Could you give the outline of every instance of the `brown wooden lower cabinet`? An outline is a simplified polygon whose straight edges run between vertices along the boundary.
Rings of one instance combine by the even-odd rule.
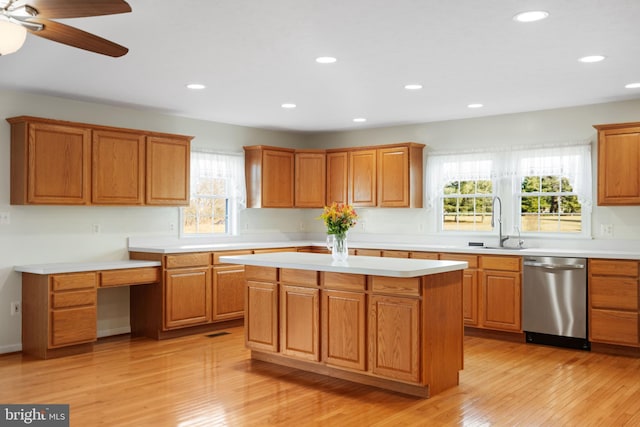
[[[328,365],[364,371],[367,367],[366,338],[366,296],[364,292],[355,292],[329,289],[322,291],[322,358]]]
[[[405,381],[416,382],[420,381],[420,348],[419,325],[420,301],[416,299],[381,295],[371,295],[369,307],[369,334],[371,369],[374,374]]]
[[[247,347],[251,349],[273,352],[277,352],[279,348],[279,332],[278,327],[279,323],[278,308],[279,294],[278,296],[277,272],[276,268],[258,268],[250,266],[245,266],[246,284],[245,311],[245,338]]]
[[[286,285],[280,285],[280,329],[281,345],[280,352],[285,355],[293,356],[307,360],[316,361],[320,360],[319,337],[319,289],[314,288]]]
[[[215,266],[213,269],[213,306],[212,321],[218,321],[242,318],[244,315],[244,285],[245,281],[244,274],[244,266],[240,265],[226,265],[224,266]]]
[[[630,260],[590,259],[588,268],[589,282],[588,286],[589,294],[589,338],[591,342],[623,346],[640,347],[639,314],[640,307],[639,300],[639,261]]]
[[[503,271],[483,270],[481,284],[482,311],[481,324],[483,327],[492,329],[517,332],[521,331],[521,276],[520,272]]]
[[[166,329],[179,328],[186,326],[205,324],[211,321],[211,270],[208,266],[198,268],[167,270],[165,274],[165,294],[164,325]]]

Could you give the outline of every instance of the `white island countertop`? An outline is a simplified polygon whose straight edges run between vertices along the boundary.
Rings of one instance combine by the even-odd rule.
[[[416,277],[466,269],[468,266],[467,262],[455,261],[444,261],[398,258],[387,258],[363,256],[351,256],[344,262],[334,262],[331,255],[296,252],[277,252],[270,253],[247,255],[224,256],[220,258],[222,262],[227,263],[267,267],[287,268],[296,269],[343,273],[396,277]]]

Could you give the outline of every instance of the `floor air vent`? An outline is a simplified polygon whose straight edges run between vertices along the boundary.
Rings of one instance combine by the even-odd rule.
[[[206,335],[206,337],[213,338],[220,336],[226,335],[230,334],[230,332],[222,331],[224,332],[219,332]]]

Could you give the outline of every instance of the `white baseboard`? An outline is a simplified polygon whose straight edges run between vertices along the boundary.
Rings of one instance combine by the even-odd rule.
[[[131,330],[130,326],[123,326],[123,327],[100,330],[97,331],[97,337],[100,338],[117,335],[126,334],[130,333],[132,331]]]
[[[0,354],[19,352],[22,350],[22,344],[20,343],[21,344],[16,344],[0,346]]]

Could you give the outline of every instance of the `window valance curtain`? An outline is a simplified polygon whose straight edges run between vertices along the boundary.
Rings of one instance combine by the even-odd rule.
[[[584,211],[591,211],[592,200],[591,145],[587,142],[549,147],[491,150],[479,152],[472,152],[440,154],[434,153],[427,156],[427,206],[432,209],[436,204],[438,198],[442,196],[444,186],[451,181],[472,180],[498,180],[507,178],[515,180],[518,184],[523,177],[531,175],[554,175],[568,178]]]
[[[246,206],[246,193],[244,167],[244,156],[241,154],[233,154],[215,153],[200,151],[191,151],[191,188],[192,194],[198,187],[198,182],[200,179],[223,178],[227,179],[228,183],[226,196],[235,199],[238,204],[242,206]]]

